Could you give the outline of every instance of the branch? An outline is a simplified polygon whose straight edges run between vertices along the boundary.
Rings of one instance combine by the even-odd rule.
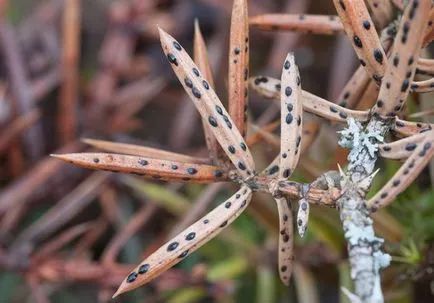
[[[355,293],[362,302],[383,302],[379,271],[382,268],[388,266],[391,256],[382,253],[380,249],[383,239],[376,237],[374,233],[373,222],[369,217],[370,213],[366,206],[366,201],[364,200],[365,192],[369,186],[366,186],[366,180],[371,181],[371,177],[377,157],[378,144],[389,129],[386,123],[374,119],[370,121],[366,128],[362,128],[361,124],[349,118],[349,127],[341,132],[342,136],[340,144],[351,149],[348,159],[349,163],[347,176],[342,172],[341,186],[342,190],[342,195],[337,202],[340,212],[340,216],[348,245],[348,252],[351,269],[351,276],[355,284]]]

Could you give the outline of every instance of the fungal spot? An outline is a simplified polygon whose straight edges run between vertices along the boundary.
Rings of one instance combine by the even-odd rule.
[[[200,75],[199,70],[197,68],[193,68],[192,70],[195,75],[199,77]]]
[[[138,274],[135,272],[133,272],[129,274],[126,280],[129,284],[130,283],[134,282],[137,278]]]
[[[284,222],[286,222],[288,219],[288,215],[284,214],[283,217],[282,217]]]
[[[290,63],[287,59],[284,64],[284,69],[287,70],[290,68]]]
[[[284,173],[282,174],[284,178],[288,178],[290,175],[291,170],[290,169],[286,169],[282,172]]]
[[[301,205],[302,210],[305,211],[307,210],[307,203],[305,202],[304,201]]]
[[[246,168],[245,164],[243,163],[245,162],[239,161],[238,164],[238,168],[242,170],[245,170]]]
[[[206,90],[210,90],[208,89],[210,88],[208,83],[206,83],[208,82],[204,80],[202,82],[203,86]]]
[[[297,86],[299,86],[301,82],[300,78],[301,77],[297,76],[296,81]]]
[[[181,254],[178,256],[178,258],[182,258],[186,257],[189,251],[187,250],[185,251]]]
[[[196,235],[196,234],[195,232],[191,232],[184,238],[188,241],[190,241],[194,239]]]
[[[177,242],[173,242],[169,244],[167,248],[167,252],[168,250],[169,252],[174,250],[178,247],[179,243]]]
[[[393,186],[396,187],[400,184],[400,180],[397,180],[393,181]]]
[[[412,65],[414,61],[414,58],[415,57],[411,56],[408,61],[408,65]]]
[[[291,104],[287,104],[287,109],[290,113],[293,109],[293,105]]]
[[[386,83],[386,88],[389,89],[390,89],[391,85],[391,83],[389,82]]]
[[[391,148],[390,146],[385,146],[384,145],[383,150],[388,152],[389,150],[390,152]]]
[[[286,117],[286,119],[285,119],[287,124],[291,124],[293,120],[293,117],[291,113],[288,113]]]
[[[366,62],[362,59],[359,59],[359,61],[362,66],[366,66]]]
[[[242,196],[240,194],[236,194],[236,199],[238,199]]]
[[[301,118],[299,115],[297,118],[297,125],[300,126],[301,124]]]
[[[376,61],[381,64],[383,63],[383,55],[380,49],[376,48],[375,50],[374,48],[374,56]]]
[[[214,172],[214,176],[218,178],[222,177],[223,175],[222,171],[219,170],[215,170]]]
[[[283,242],[288,242],[289,240],[289,235],[285,234],[284,236],[283,234]]]
[[[377,83],[381,82],[381,78],[383,77],[379,76],[381,75],[375,74],[374,73],[373,78]]]
[[[208,221],[210,220],[207,219],[203,220],[204,225],[205,224],[208,224],[210,222]]]
[[[229,119],[226,115],[223,115],[223,119],[224,119],[229,129],[232,129],[232,124]]]
[[[233,154],[235,154],[236,151],[234,146],[233,145],[229,145],[228,148],[229,152]]]
[[[340,0],[339,3],[342,9],[345,10],[346,10],[346,8],[345,4],[343,0]]]
[[[356,35],[353,37],[353,41],[355,45],[359,48],[362,48],[363,47],[361,39],[357,36]]]
[[[225,221],[218,227],[222,228],[226,226],[228,222],[229,221]]]
[[[256,77],[254,81],[255,85],[259,85],[261,83],[266,83],[268,82],[268,78],[263,76],[259,76],[261,77]]]
[[[138,161],[139,164],[143,166],[144,166],[148,165],[148,161],[147,161],[143,159],[142,159]]]
[[[93,161],[95,163],[99,163],[100,160],[98,158],[94,158]]]
[[[173,170],[177,170],[178,168],[178,166],[174,164],[173,163],[171,167]]]
[[[193,168],[187,168],[187,173],[191,175],[193,175],[197,173],[197,169]]]
[[[339,111],[335,108],[336,107],[330,106],[330,108],[329,108],[331,112],[336,113]]]
[[[301,219],[300,218],[297,222],[298,226],[301,226],[303,223]]]
[[[383,199],[387,197],[388,193],[386,192],[385,192],[381,194],[380,198],[382,198]]]
[[[173,41],[173,45],[177,50],[181,51],[182,49],[181,45],[176,41]]]
[[[236,47],[234,50],[235,55],[241,54],[240,53],[241,51],[239,47]]]
[[[148,272],[150,268],[150,265],[148,264],[144,264],[140,266],[138,272],[140,274],[144,274]]]
[[[287,266],[281,266],[281,271],[284,272],[287,270]]]
[[[218,114],[223,115],[223,111],[221,107],[217,105],[216,104],[215,108],[218,113]]]
[[[296,143],[297,148],[300,144],[301,142],[301,136],[297,136]]]
[[[192,90],[192,92],[195,97],[199,99],[201,98],[201,94],[199,90],[195,87],[193,87]]]
[[[401,91],[402,92],[404,92],[408,89],[409,85],[409,81],[410,80],[406,79],[402,82]]]
[[[416,149],[417,145],[414,143],[408,143],[405,148],[407,151],[414,151],[412,150]]]
[[[288,87],[285,88],[285,94],[287,97],[291,96],[292,92],[292,88],[288,86]]]
[[[211,126],[216,127],[218,126],[217,120],[212,116],[209,116],[208,120]]]
[[[339,115],[341,118],[346,119],[347,118],[347,114],[344,112],[340,112]]]
[[[168,53],[167,56],[168,60],[170,63],[175,65],[178,66],[178,63],[176,58],[175,55],[171,54],[173,53]]]
[[[275,87],[276,91],[280,91],[281,89],[281,84],[275,84]]]
[[[193,83],[190,78],[188,78],[188,77],[184,79],[184,82],[187,87],[192,88],[193,88]]]
[[[229,201],[225,203],[225,208],[229,209],[231,207],[232,203]]]
[[[382,100],[378,100],[376,104],[378,105],[376,106],[380,108],[383,107],[384,104]]]
[[[393,59],[393,64],[396,68],[399,64],[399,57],[396,55]]]
[[[246,81],[248,78],[248,71],[247,67],[244,71],[244,80]]]
[[[272,175],[278,172],[279,170],[279,166],[275,165],[269,169],[269,175]]]
[[[367,30],[369,30],[371,26],[370,22],[368,20],[364,20],[366,21],[363,21],[363,27]]]

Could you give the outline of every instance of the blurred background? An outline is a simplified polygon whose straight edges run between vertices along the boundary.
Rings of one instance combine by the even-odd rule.
[[[198,20],[207,45],[219,97],[227,105],[228,41],[232,0],[171,1],[167,0],[0,0],[0,302],[108,302],[119,284],[133,267],[173,235],[229,197],[237,188],[226,183],[205,185],[151,181],[128,175],[82,169],[49,157],[53,153],[91,150],[79,139],[90,138],[150,146],[201,157],[207,156],[201,122],[196,110],[178,82],[160,47],[156,25],[173,35],[192,55],[194,20]],[[345,244],[337,210],[312,206],[308,231],[303,239],[295,235],[295,265],[291,287],[285,287],[278,278],[277,259],[278,218],[272,196],[255,194],[248,211],[217,237],[179,264],[144,287],[115,299],[116,302],[347,302],[340,291],[340,286],[351,287]],[[376,213],[374,219],[377,234],[385,238],[385,248],[393,257],[392,265],[383,272],[384,291],[387,302],[434,302],[434,219],[433,168],[431,164],[408,189],[389,207]],[[300,70],[303,89],[335,102],[359,64],[346,35],[322,36],[308,33],[268,32],[250,28],[250,76],[264,75],[279,78],[282,64],[288,51],[294,51]],[[293,179],[302,182],[311,182],[323,172],[346,164],[346,152],[337,146],[337,126],[323,120],[317,120],[319,130],[315,142],[304,155]],[[336,15],[332,1],[286,0],[267,1],[249,0],[249,15],[278,13]],[[279,119],[279,106],[251,92],[249,96],[249,123],[261,126]],[[251,148],[258,168],[265,168],[279,150],[265,140]],[[399,162],[381,160],[378,164],[381,170],[374,181],[371,196],[399,169]],[[429,105],[432,94],[413,96],[404,114],[420,111]],[[369,109],[370,103],[360,102],[358,108]]]

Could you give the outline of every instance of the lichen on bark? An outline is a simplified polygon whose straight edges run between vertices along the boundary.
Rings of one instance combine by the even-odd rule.
[[[355,285],[355,294],[361,302],[384,302],[381,288],[380,269],[388,266],[391,258],[388,254],[384,254],[381,250],[383,239],[375,236],[372,219],[370,217],[370,212],[366,206],[365,194],[367,189],[366,180],[371,180],[370,176],[373,172],[378,155],[378,144],[382,142],[385,135],[389,129],[388,123],[374,118],[365,125],[351,118],[348,121],[348,127],[340,132],[341,136],[339,144],[351,150],[348,159],[349,163],[346,174],[342,172],[341,179],[342,194],[337,203],[347,242],[349,260],[351,267],[351,276]]]

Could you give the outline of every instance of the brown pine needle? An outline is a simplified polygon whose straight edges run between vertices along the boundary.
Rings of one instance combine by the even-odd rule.
[[[280,138],[276,135],[272,133],[262,129],[254,125],[251,125],[252,129],[257,135],[261,136],[265,142],[269,144],[278,149],[280,148]]]
[[[167,160],[173,160],[182,162],[186,162],[200,164],[208,164],[209,160],[205,158],[196,157],[172,152],[159,149],[132,144],[112,142],[108,141],[93,139],[82,139],[83,142],[91,146],[101,149],[105,151],[130,155],[148,157],[156,159]]]
[[[392,130],[402,136],[411,136],[419,133],[423,133],[432,129],[432,124],[427,123],[413,122],[402,120],[398,118],[396,118],[392,126]]]
[[[432,59],[419,58],[418,61],[417,70],[416,68],[416,73],[422,75],[427,75],[434,76],[434,60]]]
[[[425,93],[434,91],[434,78],[432,78],[427,80],[421,81],[413,81],[410,87],[410,92],[421,93]]]
[[[372,15],[372,19],[373,19],[378,28],[382,29],[387,26],[394,16],[394,10],[392,4],[390,0],[366,0],[366,2],[370,10]]]
[[[51,155],[62,160],[85,168],[132,174],[159,180],[171,181],[193,181],[201,183],[205,183],[223,181],[227,179],[227,174],[217,167],[203,164],[199,164],[189,163],[171,160],[164,160],[117,154],[95,153],[76,153],[74,154]]]
[[[273,132],[280,124],[280,120],[276,120],[276,121],[270,123],[262,127],[259,127],[255,125],[250,125],[253,127],[252,128],[255,132],[248,137],[246,139],[248,146],[252,146],[260,142],[263,138],[260,132],[261,131],[269,132]]]
[[[411,118],[419,118],[423,117],[432,116],[434,115],[434,109],[430,109],[432,110],[421,111],[421,112],[414,113],[408,116]]]
[[[409,2],[403,14],[402,20],[392,48],[392,52],[388,62],[387,68],[380,90],[376,104],[373,109],[374,112],[382,116],[393,116],[400,112],[405,102],[409,92],[412,79],[413,79],[422,43],[423,37],[420,33],[423,32],[427,25],[427,20],[431,5],[431,1],[427,0],[413,1]]]
[[[338,17],[333,15],[328,16],[322,15],[288,14],[265,14],[249,18],[249,22],[251,26],[264,30],[279,30],[303,32],[326,35],[332,35],[344,33],[344,29],[342,24]]]
[[[374,25],[364,1],[333,0],[335,6],[344,26],[345,31],[352,44],[355,51],[362,65],[365,66],[367,72],[375,81],[380,81],[384,74],[385,68],[386,55],[382,47]]]
[[[285,198],[274,198],[277,204],[279,216],[279,237],[278,258],[279,272],[280,278],[284,284],[288,286],[289,284],[292,271],[292,263],[294,258],[293,243],[293,216],[291,207],[291,203]]]
[[[389,143],[379,145],[379,151],[381,156],[385,158],[392,159],[405,159],[410,157],[417,145],[425,139],[427,133],[420,133],[422,134],[417,134],[400,140]]]
[[[249,42],[248,21],[247,0],[234,0],[233,5],[232,12],[230,33],[229,56],[228,96],[229,113],[240,133],[245,137],[246,133],[248,85],[249,63]]]
[[[408,187],[413,182],[423,169],[429,162],[434,154],[434,131],[430,131],[425,134],[425,139],[419,144],[415,148],[412,154],[395,174],[379,192],[367,202],[367,206],[373,211],[386,206],[395,200],[396,196]]]
[[[240,215],[250,203],[252,191],[244,185],[239,191],[212,211],[192,225],[184,231],[165,244],[134,269],[122,283],[113,298],[123,293],[141,286],[145,284],[182,260],[204,244],[212,239]]]
[[[434,20],[434,8],[431,8],[428,19],[427,24],[425,31],[424,39],[422,48],[424,48],[430,44],[434,39],[434,28],[433,24]]]
[[[351,110],[340,106],[319,97],[306,91],[302,90],[302,96],[301,94],[303,109],[304,111],[312,113],[332,121],[341,122],[346,122],[348,117],[353,117],[358,120],[362,121],[366,121],[369,115],[369,111],[361,111]],[[279,80],[270,77],[259,76],[250,79],[250,84],[253,89],[264,97],[280,101],[280,96],[281,84]]]
[[[8,126],[3,129],[0,135],[0,154],[3,154],[7,149],[12,141],[24,131],[34,124],[34,123],[40,119],[42,113],[37,109],[35,109],[21,116],[10,122]]]
[[[206,45],[200,29],[198,20],[195,20],[194,39],[194,61],[197,65],[199,69],[204,73],[204,77],[209,80],[209,85],[213,88],[215,88],[212,70],[210,62],[208,57]],[[213,161],[218,161],[214,163],[216,163],[220,160],[227,159],[226,155],[221,148],[216,139],[213,133],[207,120],[202,118],[202,122],[205,135],[205,138],[209,153]]]
[[[338,98],[336,103],[340,106],[351,109],[354,109],[356,105],[359,101],[363,93],[363,91],[367,86],[370,79],[368,74],[363,66],[359,66],[359,67],[350,79],[349,79]]]
[[[64,12],[63,29],[62,80],[62,84],[59,97],[59,135],[60,141],[64,144],[76,139],[78,116],[77,118],[78,111],[77,105],[78,101],[79,71],[80,37],[80,28],[81,20],[80,15],[81,7],[81,0],[66,0]]]
[[[242,178],[248,178],[252,176],[254,172],[254,166],[253,159],[247,146],[243,138],[231,119],[215,93],[191,59],[177,41],[172,37],[159,28],[161,43],[164,51],[173,69],[184,88],[189,95],[202,117],[208,120],[212,130],[218,141],[236,168]]]
[[[290,177],[298,163],[301,152],[300,147],[302,136],[302,117],[303,112],[301,96],[301,82],[297,66],[296,66],[293,54],[288,54],[285,61],[282,69],[281,84],[282,85],[280,97],[281,101],[281,128],[280,151],[280,166],[279,179],[286,179]]]
[[[83,234],[88,231],[91,226],[90,222],[73,226],[60,233],[60,234],[51,239],[36,251],[32,257],[32,263],[37,264],[41,263],[48,258],[67,245],[72,241]]]

